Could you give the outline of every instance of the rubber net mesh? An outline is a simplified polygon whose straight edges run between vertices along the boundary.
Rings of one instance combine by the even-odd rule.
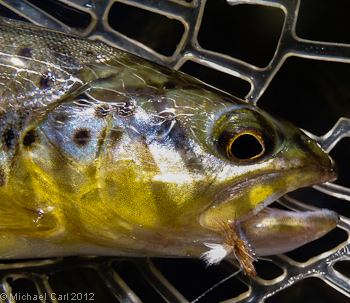
[[[281,116],[302,128],[322,146],[340,165],[340,177],[336,184],[325,184],[297,191],[280,199],[279,203],[291,209],[302,210],[324,207],[335,210],[342,215],[337,229],[321,239],[285,255],[276,256],[257,262],[258,277],[250,279],[240,273],[207,292],[214,285],[236,271],[239,267],[235,261],[223,261],[220,266],[207,268],[200,260],[124,258],[64,258],[41,260],[2,262],[0,266],[0,302],[9,302],[162,302],[347,302],[350,295],[349,237],[350,227],[350,183],[349,145],[350,125],[350,41],[349,1],[283,0],[270,1],[256,0],[237,1],[233,0],[125,0],[119,1],[97,0],[0,0],[0,15],[21,19],[62,31],[77,34],[91,39],[100,40],[164,65],[185,71],[209,83]]]

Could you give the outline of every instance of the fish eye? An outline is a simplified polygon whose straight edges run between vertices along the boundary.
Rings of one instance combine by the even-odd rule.
[[[256,111],[246,107],[236,107],[229,112],[224,114],[223,118],[219,119],[214,129],[214,141],[219,152],[226,158],[231,161],[238,162],[244,164],[254,163],[265,160],[269,156],[272,154],[276,146],[276,131],[272,125],[263,115]]]
[[[227,154],[231,157],[235,158],[239,160],[249,160],[254,159],[263,155],[265,151],[264,143],[261,138],[253,134],[249,133],[244,133],[246,134],[241,134],[235,137],[227,146]]]

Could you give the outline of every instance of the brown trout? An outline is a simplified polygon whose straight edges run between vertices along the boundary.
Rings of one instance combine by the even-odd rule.
[[[300,213],[265,208],[280,196],[297,188],[335,180],[337,173],[335,164],[319,146],[296,127],[257,108],[213,88],[187,75],[155,64],[99,42],[90,41],[25,23],[0,18],[0,218],[0,258],[23,258],[74,255],[113,255],[203,257],[209,265],[217,263],[226,257],[236,257],[248,273],[254,273],[253,261],[260,256],[286,252],[318,238],[335,228],[339,219],[337,214],[328,210]]]

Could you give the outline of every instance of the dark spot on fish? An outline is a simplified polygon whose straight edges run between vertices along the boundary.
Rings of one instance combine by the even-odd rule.
[[[6,130],[3,136],[5,145],[8,148],[12,148],[14,146],[14,142],[15,136],[14,132],[11,128]]]
[[[86,52],[86,56],[89,56],[94,55],[94,52],[91,50],[87,50]]]
[[[29,48],[23,48],[19,50],[18,55],[22,57],[32,58],[33,57],[32,52],[33,51]]]
[[[39,88],[42,89],[49,88],[51,84],[53,81],[52,75],[49,74],[51,73],[45,73],[47,74],[43,74],[40,79],[39,84]]]
[[[4,172],[3,168],[0,167],[0,187],[4,187],[6,183],[6,179],[5,170]]]
[[[168,81],[170,82],[166,82],[164,85],[164,89],[167,90],[173,89],[176,88],[176,84],[172,82]]]
[[[198,159],[197,155],[193,152],[190,141],[186,133],[186,129],[182,126],[180,121],[176,120],[172,120],[176,122],[171,124],[165,124],[168,126],[168,130],[166,130],[166,137],[163,137],[163,140],[169,140],[168,142],[172,144],[181,157],[187,169],[192,172],[196,172],[198,168],[201,169],[200,159]]]
[[[171,139],[174,143],[176,149],[185,152],[189,151],[191,148],[187,136],[181,128],[181,127],[178,126],[178,123],[176,123],[170,132],[169,135]]]
[[[110,138],[112,142],[112,143],[116,143],[121,139],[123,135],[123,131],[115,129],[112,129],[110,132]]]
[[[107,116],[110,111],[110,109],[108,105],[104,104],[102,105],[97,107],[95,111],[96,116],[99,118],[103,118]]]
[[[76,145],[81,147],[86,146],[89,142],[91,138],[91,135],[89,130],[83,129],[79,129],[74,135],[73,140]]]
[[[132,100],[130,102],[128,99],[126,103],[121,106],[118,106],[117,110],[117,114],[124,117],[132,115],[134,112],[136,107],[136,103]]]
[[[144,147],[148,147],[149,143],[148,144],[147,136],[145,134],[141,134],[140,139],[140,141]]]
[[[29,147],[35,142],[37,138],[37,134],[35,130],[31,130],[27,132],[23,139],[23,145]]]

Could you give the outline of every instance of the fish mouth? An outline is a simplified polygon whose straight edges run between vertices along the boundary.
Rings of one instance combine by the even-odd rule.
[[[338,168],[335,162],[329,157],[329,166],[325,167],[315,162],[312,169],[309,165],[304,167],[279,171],[273,170],[260,173],[235,183],[216,194],[210,204],[209,208],[200,215],[199,220],[202,227],[208,228],[214,230],[218,230],[218,222],[231,222],[237,220],[243,222],[251,218],[285,194],[303,187],[307,187],[328,182],[332,182],[336,180],[338,176]]]
[[[301,212],[273,209],[268,206],[286,193],[298,188],[333,181],[337,178],[337,170],[335,162],[331,161],[330,167],[323,170],[322,178],[300,178],[304,170],[300,168],[296,171],[290,170],[288,174],[293,176],[293,184],[289,186],[284,186],[256,202],[249,203],[250,198],[244,199],[247,189],[254,193],[255,188],[263,188],[264,184],[280,185],[279,180],[290,180],[287,173],[274,171],[253,176],[238,183],[222,191],[215,198],[212,207],[200,216],[200,223],[203,227],[217,231],[218,236],[222,239],[221,244],[209,243],[204,243],[210,250],[202,254],[201,258],[209,265],[218,263],[227,256],[235,257],[239,262],[245,273],[249,275],[256,273],[253,263],[260,257],[288,252],[317,239],[334,229],[338,225],[340,218],[336,212],[325,209],[318,209],[313,211]],[[271,189],[276,189],[273,185]]]

